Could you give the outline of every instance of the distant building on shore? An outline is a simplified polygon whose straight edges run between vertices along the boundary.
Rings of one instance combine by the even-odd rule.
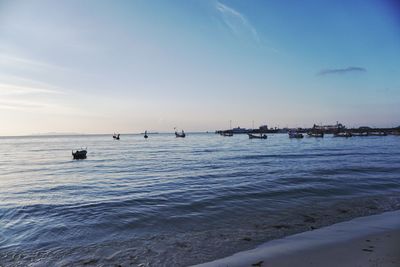
[[[263,125],[259,127],[259,131],[262,132],[268,132],[268,130],[269,130],[267,125]]]
[[[237,134],[242,134],[249,133],[251,130],[245,128],[241,128],[239,125],[238,127],[234,128],[230,131],[232,131],[232,133]]]

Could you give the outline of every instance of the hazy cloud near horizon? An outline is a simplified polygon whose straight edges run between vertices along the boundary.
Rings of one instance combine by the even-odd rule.
[[[348,67],[346,68],[329,69],[325,69],[318,72],[317,75],[320,76],[332,74],[344,74],[354,72],[366,72],[367,70],[366,68],[360,67]]]

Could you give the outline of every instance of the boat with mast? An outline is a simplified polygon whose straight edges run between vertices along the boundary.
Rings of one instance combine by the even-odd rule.
[[[120,134],[118,134],[114,133],[113,135],[113,139],[116,140],[120,140]]]
[[[232,120],[230,120],[230,126],[229,130],[225,130],[220,133],[221,136],[227,137],[231,137],[233,136],[232,125]]]
[[[186,136],[185,132],[184,131],[183,129],[181,132],[182,133],[178,133],[176,130],[176,128],[174,128],[175,130],[175,134],[176,138],[185,138]]]

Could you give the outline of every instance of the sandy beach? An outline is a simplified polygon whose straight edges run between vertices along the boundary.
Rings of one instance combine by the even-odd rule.
[[[226,258],[198,265],[196,267],[217,267],[272,266],[277,267],[296,266],[391,266],[400,266],[400,211],[394,211],[370,216],[357,218],[349,221],[336,224],[315,230],[294,235],[281,239],[271,241],[261,245],[252,250],[240,252]]]

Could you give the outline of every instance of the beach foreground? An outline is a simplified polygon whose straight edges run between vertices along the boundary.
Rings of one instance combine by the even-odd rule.
[[[240,252],[226,258],[202,264],[196,265],[198,267],[217,267],[266,266],[353,266],[400,266],[400,211],[386,212],[381,214],[358,218],[319,229],[294,235],[281,239],[270,241],[252,250]]]

